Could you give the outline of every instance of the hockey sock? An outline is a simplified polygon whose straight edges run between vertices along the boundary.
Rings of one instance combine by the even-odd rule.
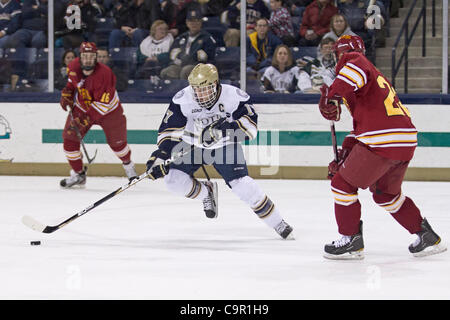
[[[414,234],[421,231],[421,223],[423,219],[420,213],[420,211],[414,203],[409,197],[405,197],[405,201],[399,210],[395,213],[390,213],[395,220],[412,234]]]
[[[69,140],[64,140],[63,146],[65,155],[73,171],[77,172],[77,173],[82,171],[83,169],[82,154],[80,150],[80,143],[78,142],[73,141]]]
[[[230,181],[229,183],[232,188],[233,193],[235,193],[240,199],[248,204],[259,218],[269,226],[273,228],[279,224],[282,220],[282,218],[272,201],[265,194],[260,188],[257,184],[255,180],[248,176],[246,176],[241,178]]]
[[[335,204],[335,216],[338,227],[338,232],[342,235],[350,236],[359,233],[359,226],[361,215],[361,206],[359,201],[357,192],[358,188],[354,187],[345,181],[338,172],[332,179],[331,188]]]
[[[115,146],[111,146],[111,148],[119,159],[125,164],[129,163],[131,160],[131,150],[128,145],[129,144],[121,144],[123,145]]]
[[[409,197],[404,196],[402,192],[398,193],[400,194],[394,195],[383,193],[380,194],[374,193],[373,196],[374,201],[381,207],[391,214],[391,215],[395,220],[412,234],[413,234],[421,230],[421,223],[423,219],[421,216],[420,211]]]
[[[201,183],[197,180],[192,178],[187,174],[179,170],[175,169],[170,169],[168,174],[164,177],[164,181],[169,191],[173,192],[175,194],[193,199],[204,200],[208,195],[208,191],[206,187]]]

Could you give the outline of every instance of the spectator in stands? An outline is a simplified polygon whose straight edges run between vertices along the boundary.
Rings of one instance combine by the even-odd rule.
[[[247,38],[247,77],[259,79],[259,73],[263,73],[265,68],[271,65],[272,58],[276,47],[282,43],[280,39],[271,32],[269,30],[268,20],[265,18],[259,18],[256,22],[256,31],[250,34]]]
[[[173,35],[176,36],[187,31],[187,27],[185,23],[187,12],[194,10],[201,12],[204,17],[219,17],[226,9],[232,0],[176,0],[172,0],[178,2],[178,8],[176,20],[176,25],[174,29],[177,33]]]
[[[231,3],[228,9],[227,18],[229,23],[229,27],[225,33],[224,37],[225,45],[228,46],[239,46],[240,40],[240,1],[236,0]],[[265,4],[263,0],[247,0],[246,5],[246,22],[247,36],[251,33],[255,32],[256,28],[255,28],[257,20],[260,18],[270,19],[270,11],[266,4]]]
[[[179,29],[178,31],[177,27],[178,5],[173,2],[175,1],[171,0],[162,0],[161,4],[161,19],[165,21],[167,24],[170,32],[174,38],[179,35]]]
[[[62,45],[66,50],[78,48],[83,41],[87,40],[92,41],[96,40],[95,32],[96,24],[96,18],[99,14],[99,11],[91,4],[90,0],[73,0],[68,2],[66,10],[66,14],[63,19],[64,23],[57,25],[61,28],[56,30],[55,35],[57,38],[57,46]],[[76,6],[79,7],[81,14],[81,28],[69,27],[69,22],[73,24],[72,17],[75,13],[72,6]]]
[[[119,92],[127,91],[126,90],[128,87],[128,76],[126,72],[126,71],[121,68],[117,67],[111,59],[108,50],[105,48],[99,48],[97,51],[97,62],[107,65],[113,72],[116,77],[116,90]]]
[[[269,25],[272,31],[277,37],[281,39],[283,43],[290,47],[296,45],[297,41],[294,35],[294,31],[292,22],[292,18],[288,10],[284,5],[283,0],[270,0],[271,15],[269,21]]]
[[[22,27],[11,35],[11,42],[15,48],[25,47],[42,48],[46,47],[47,43],[46,37],[48,20],[47,16],[48,10],[47,5],[49,0],[24,0],[22,4]]]
[[[167,66],[169,50],[174,40],[172,34],[168,32],[168,26],[166,22],[162,20],[156,20],[152,25],[149,36],[142,41],[137,52],[137,62],[138,64],[137,79],[147,79],[151,76],[159,76],[162,69]]]
[[[1,57],[0,60],[0,85],[5,85],[9,86],[10,91],[15,91],[16,89],[17,83],[19,79],[19,76],[13,73],[12,66],[11,62],[5,58]]]
[[[76,52],[70,49],[65,51],[62,57],[61,66],[60,68],[55,68],[54,78],[54,85],[55,89],[60,90],[61,90],[66,86],[68,78],[67,69],[68,66],[70,62],[76,58]]]
[[[331,0],[316,0],[306,7],[303,15],[302,24],[300,28],[300,37],[299,46],[316,46],[320,43],[322,36],[326,33],[330,31],[330,21],[332,16],[338,13],[338,9],[332,4]]]
[[[300,67],[298,75],[298,89],[303,93],[320,93],[320,87],[324,84],[330,86],[335,77],[334,72],[336,61],[333,52],[333,46],[335,41],[330,38],[323,38],[320,44],[320,50],[317,58],[307,57],[303,57],[298,63],[299,67]]]
[[[374,57],[375,43],[371,43],[374,39],[375,34],[377,34],[377,40],[382,47],[385,40],[384,28],[381,31],[384,20],[382,15],[384,11],[384,6],[381,1],[361,0],[338,0],[338,6],[339,10],[346,18],[352,31],[363,39],[366,50],[366,56],[372,61]],[[375,16],[375,13],[368,17],[368,8],[371,2],[375,2],[379,9],[381,14],[377,18],[379,21],[378,25],[370,23],[366,20],[372,21]]]
[[[6,0],[0,0],[0,48],[5,48],[14,46],[10,43],[11,35],[17,31],[21,26],[22,13],[20,4],[16,1]]]
[[[330,38],[335,41],[341,36],[344,35],[356,35],[351,29],[344,15],[338,13],[331,18],[330,27],[330,32],[326,33],[323,37],[323,39],[328,38]]]
[[[196,10],[192,10],[187,13],[186,21],[189,31],[186,32],[177,37],[172,45],[168,56],[169,60],[169,64],[167,68],[162,69],[160,76],[164,79],[187,79],[189,74],[197,63],[214,63],[216,46],[214,38],[207,32],[202,29],[202,14]]]
[[[113,11],[113,14],[117,24],[117,28],[112,31],[109,38],[109,48],[115,48],[125,46],[133,46],[138,47],[141,42],[147,37],[152,23],[160,18],[161,14],[161,9],[159,0],[133,0],[128,3],[130,1],[124,0],[119,0],[116,5]]]
[[[313,0],[287,0],[286,3],[292,16],[297,16],[302,15],[304,10]]]
[[[265,70],[261,80],[262,81],[265,93],[290,93],[294,92],[297,84],[298,67],[294,64],[291,49],[286,45],[281,43],[275,50],[272,61],[272,65]]]

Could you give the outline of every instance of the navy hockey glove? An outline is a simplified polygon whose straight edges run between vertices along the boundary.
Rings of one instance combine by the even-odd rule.
[[[201,144],[205,147],[209,147],[213,145],[219,141],[224,137],[224,131],[222,127],[230,127],[226,125],[228,123],[224,117],[220,119],[213,122],[209,125],[204,128],[201,134],[200,141]]]
[[[169,154],[159,149],[158,149],[154,151],[149,159],[146,164],[147,168],[147,172],[152,180],[155,180],[159,178],[163,177],[168,174],[169,170],[169,166],[166,164],[166,160],[170,158]]]

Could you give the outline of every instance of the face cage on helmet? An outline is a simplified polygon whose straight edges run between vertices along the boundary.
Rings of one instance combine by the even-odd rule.
[[[89,71],[94,69],[97,63],[97,53],[91,52],[84,52],[80,53],[80,61],[81,69],[84,70]],[[95,58],[93,60],[93,65],[87,66],[83,64],[83,60],[81,56],[81,55],[86,54],[87,54],[90,53],[95,54]]]
[[[214,105],[216,99],[217,93],[217,85],[218,84],[214,83],[212,84],[200,86],[191,86],[193,90],[195,99],[198,104],[202,107],[205,108],[209,108]]]

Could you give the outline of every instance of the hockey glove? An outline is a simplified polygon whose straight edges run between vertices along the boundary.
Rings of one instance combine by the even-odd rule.
[[[204,128],[201,134],[200,141],[201,144],[205,147],[209,147],[220,141],[223,138],[224,134],[222,127],[223,125],[225,128],[227,122],[225,118],[220,119],[213,122],[209,125]]]
[[[327,178],[331,180],[333,176],[337,173],[339,169],[350,153],[352,149],[358,142],[359,141],[352,136],[347,136],[344,140],[342,144],[342,149],[341,147],[338,151],[338,161],[337,163],[334,159],[333,161],[329,163],[328,170],[328,176]]]
[[[347,149],[340,149],[342,148],[338,149],[338,162],[337,162],[334,160],[329,163],[328,168],[328,174],[327,178],[331,180],[335,174],[339,171],[339,169],[349,154],[351,150]]]
[[[167,161],[170,157],[166,152],[159,150],[161,149],[156,149],[152,154],[150,158],[147,162],[146,164],[147,168],[147,172],[150,178],[153,180],[163,177],[168,174],[169,170],[169,166],[166,163],[166,159]]]
[[[328,86],[324,84],[320,89],[321,93],[321,97],[319,101],[319,109],[323,117],[328,120],[336,121],[340,121],[341,108],[340,103],[341,105],[342,98],[335,95],[332,98],[328,98]]]
[[[61,91],[61,95],[60,104],[64,111],[67,111],[67,107],[69,107],[69,109],[71,109],[73,108],[73,104],[74,92],[69,89],[65,88]]]

